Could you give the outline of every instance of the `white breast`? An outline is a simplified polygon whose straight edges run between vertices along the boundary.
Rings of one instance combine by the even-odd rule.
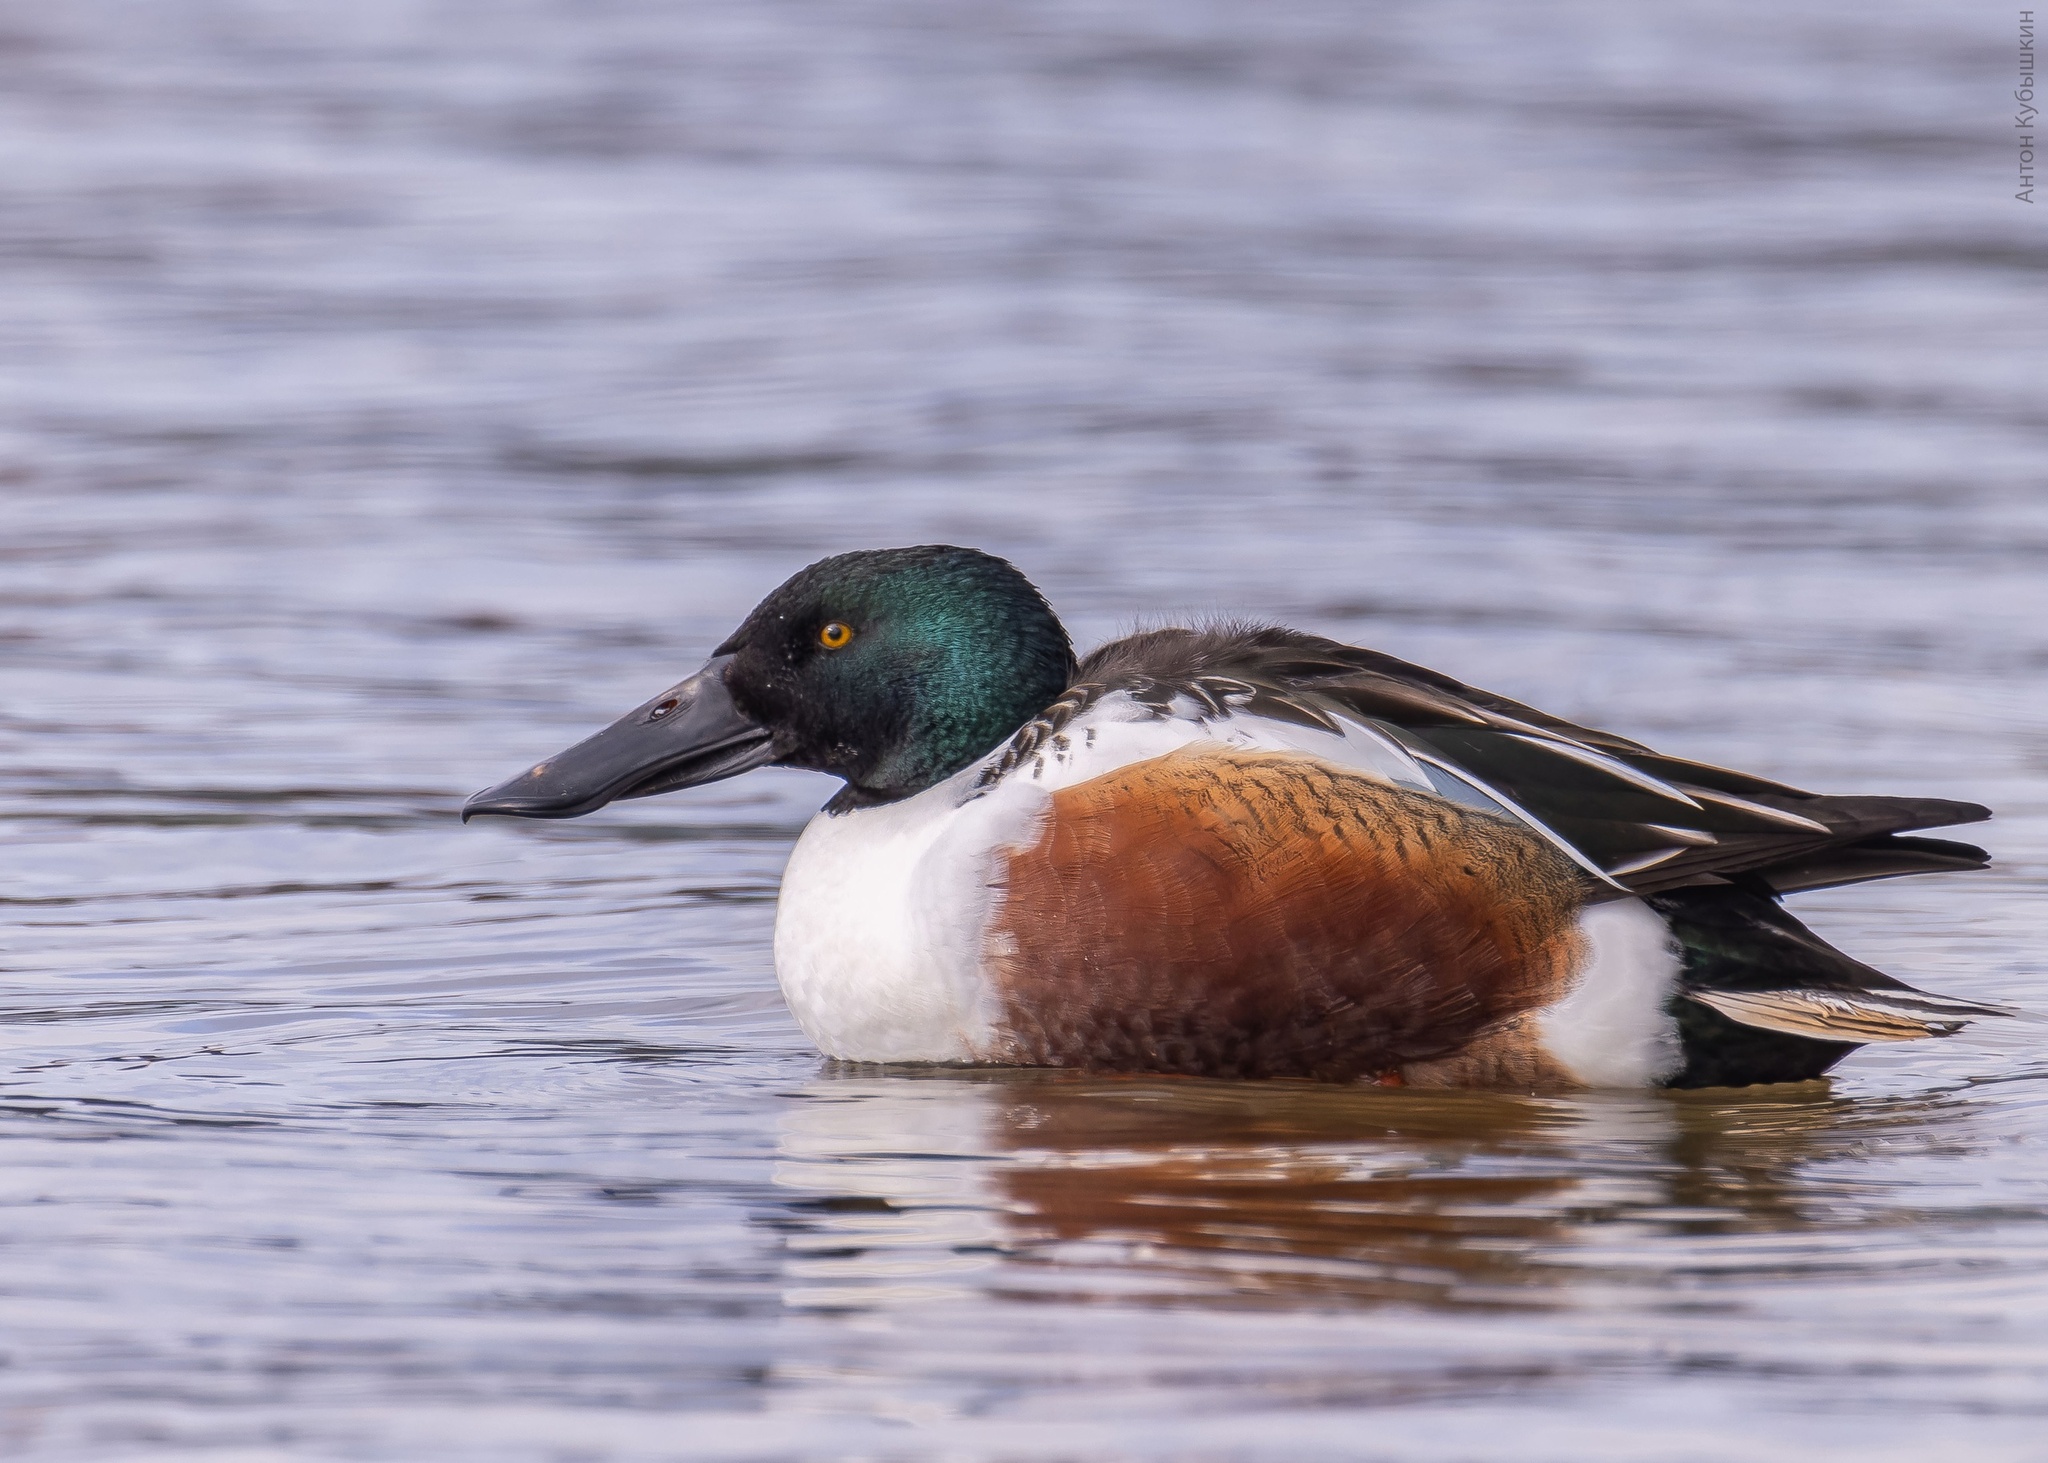
[[[982,972],[983,937],[998,891],[995,887],[1001,850],[1034,838],[1047,795],[971,798],[972,768],[903,802],[813,817],[794,848],[783,878],[775,931],[775,968],[786,999],[805,1033],[829,1056],[861,1062],[955,1062],[975,1060],[988,1044],[992,1014]]]

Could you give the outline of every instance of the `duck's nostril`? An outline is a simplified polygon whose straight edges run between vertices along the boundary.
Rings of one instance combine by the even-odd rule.
[[[671,697],[657,704],[650,714],[650,719],[659,719],[673,712],[680,703],[678,698]]]

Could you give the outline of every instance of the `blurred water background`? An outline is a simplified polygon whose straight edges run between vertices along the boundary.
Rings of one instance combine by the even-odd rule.
[[[775,772],[562,825],[457,825],[459,798],[590,731],[690,669],[772,584],[826,551],[935,540],[987,546],[1035,577],[1083,642],[1188,612],[1240,611],[1360,641],[1669,749],[1823,789],[1967,796],[1996,805],[1995,870],[1805,897],[1797,911],[1854,954],[1941,992],[2048,1006],[2048,512],[2043,225],[2011,195],[2012,14],[1939,2],[997,0],[152,0],[0,5],[0,1018],[0,1455],[12,1460],[1264,1459],[2048,1459],[2048,1061],[2038,1027],[1860,1053],[1824,1085],[1566,1100],[826,1068],[781,1008],[768,951],[779,865],[829,783]]]

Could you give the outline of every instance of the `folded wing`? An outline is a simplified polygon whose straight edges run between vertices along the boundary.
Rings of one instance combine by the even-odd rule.
[[[1331,728],[1346,720],[1367,724],[1405,746],[1446,796],[1483,805],[1491,801],[1551,830],[1620,887],[1641,895],[1753,879],[1779,895],[1908,874],[1983,867],[1989,855],[1972,844],[1909,835],[1917,830],[1982,820],[1990,815],[1981,805],[1935,798],[1822,795],[1742,772],[1661,754],[1626,738],[1571,723],[1387,655],[1284,629],[1227,627],[1204,631],[1163,630],[1115,641],[1082,662],[1075,691],[1115,689],[1156,699],[1162,711],[1176,703]]]

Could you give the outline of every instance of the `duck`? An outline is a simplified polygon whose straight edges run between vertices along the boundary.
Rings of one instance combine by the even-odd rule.
[[[697,671],[587,739],[468,799],[461,817],[566,818],[779,765],[825,772],[842,784],[795,841],[780,888],[772,943],[777,979],[798,1025],[825,1056],[845,1063],[981,1065],[1537,1092],[1741,1086],[1816,1079],[1862,1044],[1941,1037],[2010,1008],[1923,992],[1837,951],[1786,910],[1786,896],[1879,879],[1986,867],[1984,849],[1918,832],[1988,818],[1985,806],[1934,797],[1827,795],[1650,749],[1380,652],[1265,623],[1143,629],[1080,657],[1043,594],[1009,561],[969,547],[926,545],[841,553],[807,566],[768,595]]]

